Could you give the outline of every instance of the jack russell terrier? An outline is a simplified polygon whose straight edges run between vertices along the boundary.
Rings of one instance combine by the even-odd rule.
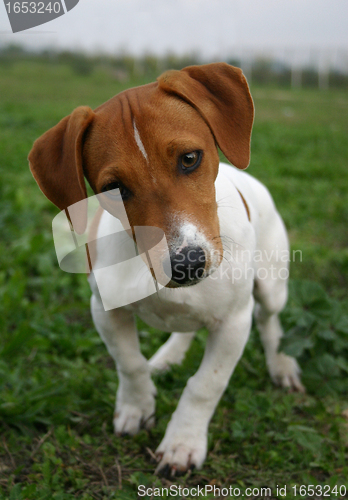
[[[92,292],[91,307],[94,323],[116,364],[119,380],[113,426],[117,434],[136,434],[141,427],[150,428],[154,423],[156,389],[151,378],[151,371],[167,369],[170,365],[181,362],[197,329],[206,327],[209,333],[203,359],[198,371],[189,379],[156,453],[158,460],[157,471],[172,475],[203,466],[207,451],[207,429],[215,409],[243,352],[251,327],[253,312],[262,341],[271,378],[278,385],[300,391],[304,390],[299,377],[300,369],[294,359],[278,351],[282,330],[278,316],[287,301],[288,262],[282,257],[289,249],[285,227],[268,191],[261,183],[241,170],[248,166],[254,110],[249,88],[241,70],[224,63],[215,63],[164,72],[156,82],[122,92],[94,110],[82,105],[36,140],[29,156],[30,168],[42,192],[62,210],[87,198],[84,176],[96,194],[119,190],[131,228],[142,226],[160,228],[165,236],[169,250],[171,278],[157,293],[115,309],[105,310],[93,272],[88,276]],[[172,333],[167,341],[149,361],[140,352],[134,315],[153,327]],[[113,252],[112,246],[99,244],[102,235],[118,231],[120,222],[109,209],[107,203],[94,221],[95,243],[94,262],[102,262],[106,252]],[[102,277],[103,293],[111,298],[119,290],[132,292],[131,274],[109,269]],[[219,163],[218,146],[233,166]],[[87,218],[79,216],[77,232],[83,233]],[[160,252],[156,260],[164,265]]]

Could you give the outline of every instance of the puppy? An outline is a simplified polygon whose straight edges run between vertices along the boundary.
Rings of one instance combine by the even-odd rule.
[[[288,243],[286,231],[269,193],[261,183],[241,170],[248,166],[253,115],[253,104],[247,83],[241,71],[222,62],[165,72],[156,82],[120,93],[93,111],[85,105],[76,109],[36,141],[29,155],[30,168],[43,193],[62,210],[80,202],[81,210],[73,222],[77,233],[84,233],[86,222],[83,202],[87,197],[84,176],[96,194],[105,193],[103,207],[93,225],[96,235],[93,269],[101,268],[109,253],[118,251],[110,245],[101,245],[102,236],[126,229],[122,218],[117,218],[108,204],[115,189],[122,199],[129,225],[128,234],[134,238],[134,227],[158,227],[165,236],[168,252],[156,252],[157,267],[170,267],[170,275],[163,288],[139,301],[136,296],[131,261],[127,261],[121,269],[115,266],[100,274],[92,271],[88,279],[92,290],[91,307],[94,323],[116,364],[119,380],[113,426],[117,435],[137,433],[141,427],[150,428],[154,423],[156,389],[151,379],[151,371],[167,369],[170,365],[181,362],[197,328],[206,327],[209,332],[203,360],[197,372],[189,379],[157,451],[158,471],[183,472],[192,467],[201,468],[207,453],[207,429],[215,409],[242,354],[250,332],[253,310],[264,348],[269,372],[274,382],[284,387],[302,391],[297,361],[277,350],[282,331],[278,316],[287,301]],[[134,318],[135,314],[153,327],[172,333],[169,339],[149,361],[141,355]],[[128,303],[118,308],[106,308],[103,304],[122,292],[128,297]],[[152,267],[140,286],[147,288],[155,274]],[[234,166],[219,163],[218,146]]]

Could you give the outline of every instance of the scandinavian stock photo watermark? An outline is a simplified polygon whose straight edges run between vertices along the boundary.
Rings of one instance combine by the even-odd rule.
[[[168,285],[172,287],[172,272],[179,281],[181,273],[189,280],[189,284],[198,284],[206,279],[215,280],[229,280],[233,284],[247,280],[288,280],[290,262],[302,262],[302,251],[276,246],[269,250],[247,249],[235,242],[223,243],[223,254],[219,250],[205,249],[201,256],[203,264],[197,270],[197,253],[194,246],[181,253],[169,248],[165,233],[161,228],[149,226],[139,226],[131,227],[119,190],[114,190],[113,196],[102,193],[83,200],[60,212],[53,220],[52,224],[54,243],[59,266],[64,272],[93,274],[105,311],[128,305],[157,293]],[[120,287],[111,297],[105,284],[109,283],[111,275],[122,277],[122,282],[128,284],[124,288]],[[91,231],[92,223],[101,207],[105,209],[108,220],[97,232]],[[208,262],[213,263],[219,262],[219,265],[206,265],[207,270],[201,268]],[[176,257],[173,264],[173,251]]]

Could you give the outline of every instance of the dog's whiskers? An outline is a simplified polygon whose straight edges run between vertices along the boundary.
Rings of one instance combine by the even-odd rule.
[[[217,200],[217,204],[218,208],[230,208],[234,210],[239,210],[238,207],[235,207],[231,205],[225,204],[220,203],[227,198],[229,198],[229,196],[225,196],[227,197],[224,197],[219,200]]]
[[[228,194],[227,196],[220,198],[222,199],[217,200],[217,204],[218,204],[225,199],[230,197]]]
[[[222,241],[226,240],[232,243],[233,244],[238,245],[238,244],[233,238],[226,235],[220,235],[220,237]]]
[[[231,268],[231,262],[235,260],[234,259],[232,252],[227,249],[223,246],[224,253],[223,254],[223,259],[225,259],[229,264]],[[229,258],[229,259],[227,258],[228,256]]]

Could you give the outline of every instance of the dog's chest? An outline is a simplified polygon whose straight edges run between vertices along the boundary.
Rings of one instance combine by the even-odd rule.
[[[167,332],[177,331],[180,332],[188,332],[197,330],[205,325],[200,320],[192,317],[191,313],[169,314],[163,314],[159,311],[150,311],[144,307],[140,307],[135,310],[132,309],[144,322],[154,328]]]
[[[159,295],[153,295],[142,300],[136,303],[131,304],[125,307],[141,318],[144,322],[153,327],[161,330],[170,332],[172,331],[187,332],[197,330],[206,324],[211,318],[211,311],[208,312],[206,306],[203,302],[201,297],[194,293],[193,296],[185,290],[165,290],[160,290]]]

